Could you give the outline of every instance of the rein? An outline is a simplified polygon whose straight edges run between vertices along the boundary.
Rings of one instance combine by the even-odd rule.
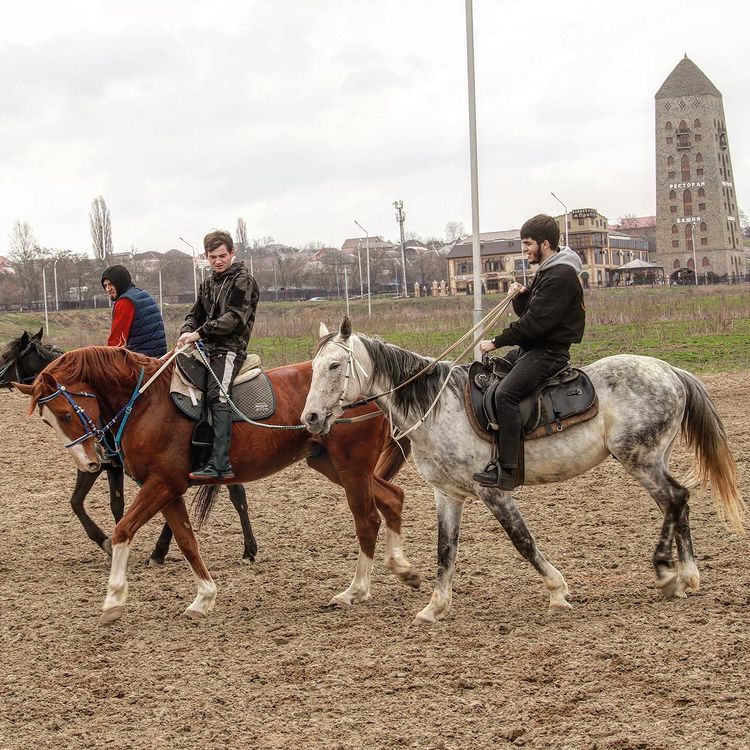
[[[112,419],[101,427],[97,427],[93,420],[89,417],[84,408],[77,403],[73,396],[97,398],[95,394],[84,392],[70,392],[62,385],[56,382],[57,389],[53,393],[39,399],[36,404],[45,404],[60,396],[64,396],[78,416],[85,431],[84,435],[66,444],[64,448],[72,448],[92,438],[105,448],[108,457],[117,457],[124,465],[124,455],[121,444],[122,436],[133,409],[136,401],[167,367],[177,355],[181,353],[187,346],[175,350],[149,379],[146,383],[142,385],[146,369],[141,366],[137,382],[129,400],[115,415]],[[114,438],[114,447],[110,447],[107,440],[107,434],[122,416],[122,420]]]
[[[339,401],[341,408],[346,409],[361,406],[393,393],[409,384],[430,370],[437,362],[441,361],[468,339],[473,336],[471,341],[451,362],[451,372],[459,361],[476,346],[484,334],[484,330],[492,326],[506,310],[518,291],[512,291],[501,302],[479,321],[461,337],[431,362],[405,381],[385,392],[364,398],[348,404],[343,404],[344,397],[347,387],[346,381],[342,397]],[[340,342],[330,342],[337,344],[349,352],[349,360],[364,372],[354,356],[353,349]],[[425,419],[434,406],[434,401],[420,422]],[[349,380],[349,367],[344,380]],[[441,387],[438,397],[442,394],[445,384]],[[446,383],[450,377],[449,373]]]

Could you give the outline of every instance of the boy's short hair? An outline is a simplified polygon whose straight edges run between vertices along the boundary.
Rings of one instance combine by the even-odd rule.
[[[232,237],[228,232],[216,230],[207,234],[204,238],[204,249],[206,254],[216,249],[222,245],[225,245],[230,254],[234,253],[234,246]]]
[[[543,214],[539,214],[527,220],[523,225],[520,231],[521,240],[529,238],[535,240],[540,246],[546,239],[554,251],[558,248],[560,236],[560,229],[558,223],[553,217]]]

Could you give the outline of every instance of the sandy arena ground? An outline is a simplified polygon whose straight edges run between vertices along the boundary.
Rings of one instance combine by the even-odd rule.
[[[175,548],[162,569],[142,565],[158,535],[155,521],[141,531],[134,542],[129,570],[130,596],[123,619],[111,627],[98,622],[109,566],[104,554],[87,539],[67,503],[76,471],[54,434],[37,416],[26,418],[23,397],[0,392],[0,748],[131,748],[135,750],[178,748],[411,748],[442,750],[507,747],[593,749],[750,748],[750,544],[725,528],[707,496],[693,498],[690,515],[703,588],[686,600],[662,601],[655,590],[650,559],[661,522],[655,504],[612,460],[570,483],[520,490],[519,503],[546,556],[567,577],[574,609],[566,616],[548,617],[546,589],[479,501],[465,509],[452,610],[446,620],[432,627],[412,627],[412,617],[429,599],[435,572],[435,516],[430,489],[406,467],[398,478],[407,491],[404,519],[405,551],[424,576],[422,590],[411,591],[383,569],[381,537],[370,601],[346,610],[325,606],[331,596],[347,587],[353,573],[357,550],[352,521],[341,490],[301,464],[248,488],[251,516],[260,549],[255,565],[241,564],[241,529],[224,493],[201,536],[202,554],[219,587],[218,605],[208,620],[196,624],[181,615],[196,593],[189,568]],[[743,495],[750,498],[750,431],[746,415],[750,386],[746,375],[704,377],[725,422],[740,473]],[[95,517],[111,531],[105,480],[99,480],[88,502]],[[678,449],[671,462],[679,476],[689,467],[687,455]]]

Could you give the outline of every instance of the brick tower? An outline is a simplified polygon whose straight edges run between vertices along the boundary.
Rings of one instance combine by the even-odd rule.
[[[693,268],[696,262],[699,279],[722,277],[737,278],[745,273],[743,250],[731,159],[721,93],[702,71],[685,55],[666,79],[655,96],[656,154],[656,257],[668,275],[680,268]]]

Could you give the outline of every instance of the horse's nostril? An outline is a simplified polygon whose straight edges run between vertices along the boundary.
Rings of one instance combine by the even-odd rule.
[[[318,421],[318,417],[317,413],[313,412],[309,412],[306,416],[306,421],[311,424],[314,424]]]

